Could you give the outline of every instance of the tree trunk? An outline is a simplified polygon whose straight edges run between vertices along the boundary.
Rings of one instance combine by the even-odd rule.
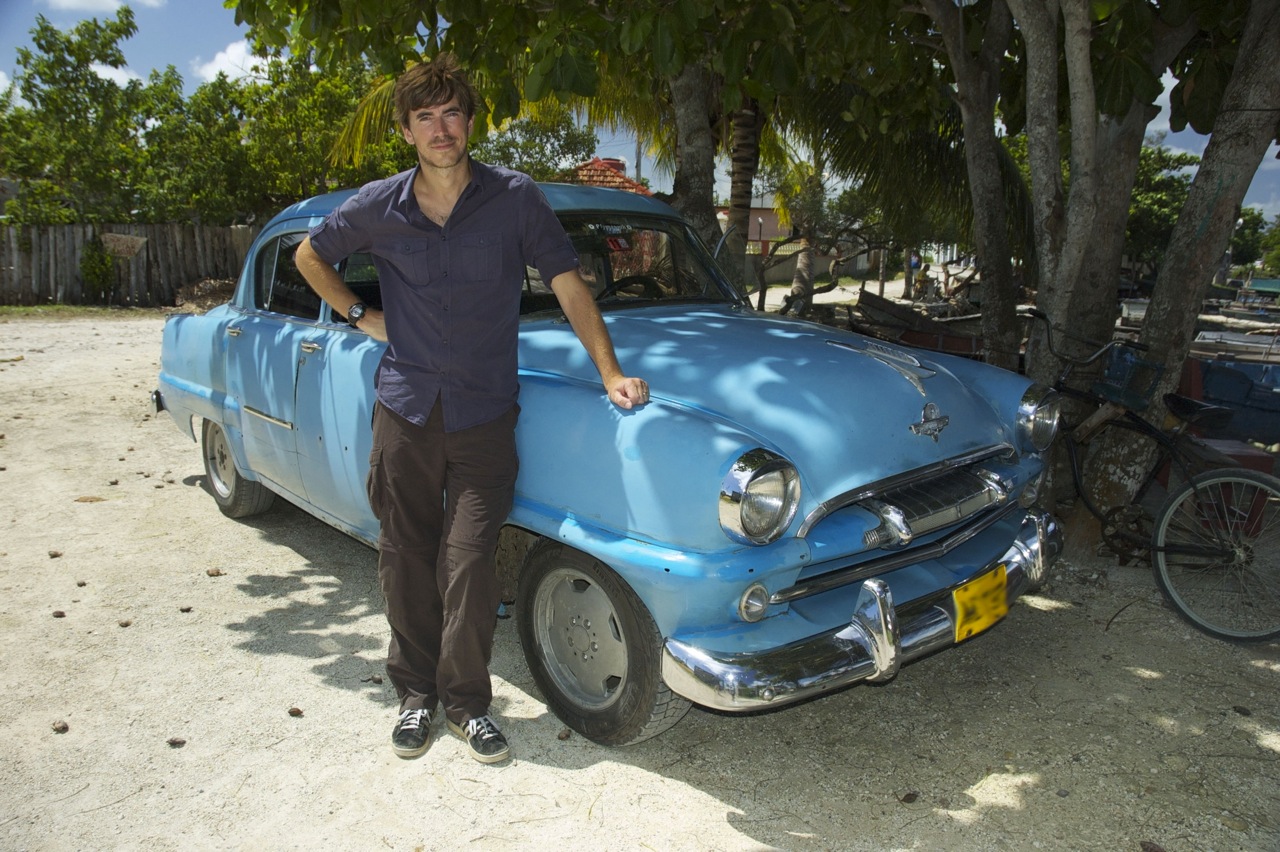
[[[703,65],[689,64],[668,79],[676,126],[676,162],[673,180],[673,207],[685,217],[709,247],[714,247],[721,234],[713,202],[714,196],[715,140],[710,121],[711,74]]]
[[[728,217],[729,235],[719,260],[722,267],[730,279],[746,290],[752,276],[747,275],[746,248],[749,239],[754,181],[759,165],[759,142],[766,118],[758,103],[753,98],[745,98],[743,104],[732,116],[731,167],[730,198]]]
[[[924,6],[941,31],[956,81],[955,94],[963,122],[966,164],[974,213],[975,264],[983,284],[982,333],[988,362],[1016,370],[1021,331],[1015,325],[1016,294],[1008,235],[1009,218],[1000,162],[1000,142],[995,133],[995,107],[999,92],[1000,66],[1012,32],[1012,18],[1003,0],[992,2],[979,54],[971,54],[961,20],[961,10],[950,0],[924,0]]]
[[[795,255],[795,264],[788,311],[797,316],[806,316],[810,311],[813,295],[813,241],[809,236],[801,237],[798,250]]]
[[[1098,117],[1090,59],[1091,33],[1085,0],[1063,0],[1049,4],[1038,0],[1008,0],[1026,45],[1026,85],[1028,150],[1031,174],[1038,283],[1037,304],[1055,319],[1068,316],[1070,296],[1089,242],[1099,188],[1097,162]],[[1059,63],[1064,52],[1069,92],[1071,139],[1069,196],[1064,187],[1059,136],[1062,118],[1059,112]],[[1036,347],[1028,372],[1040,379],[1055,369],[1043,347]]]
[[[1280,0],[1254,2],[1238,53],[1238,59],[1211,136],[1184,207],[1176,223],[1143,324],[1142,341],[1151,348],[1144,358],[1162,365],[1161,379],[1153,392],[1152,415],[1158,420],[1162,395],[1177,387],[1212,273],[1228,243],[1239,206],[1276,130],[1275,104],[1280,103]],[[1087,462],[1085,484],[1097,506],[1117,506],[1128,502],[1154,456],[1153,448],[1136,436],[1104,433],[1106,440],[1098,443]],[[1071,301],[1086,313],[1091,289],[1097,301],[1115,304],[1113,291],[1122,249],[1107,244],[1109,230],[1112,242],[1121,238],[1124,219],[1119,210],[1110,210],[1105,198],[1099,208],[1093,251],[1113,258],[1100,257],[1085,269],[1107,279],[1090,281],[1088,273]],[[1108,149],[1116,161],[1132,156],[1133,164],[1113,163],[1113,171],[1103,177],[1103,186],[1132,186],[1140,144],[1133,139],[1134,127],[1115,129],[1118,146]],[[1151,59],[1153,69],[1164,67],[1192,35],[1187,31],[1168,31],[1168,38],[1158,42]],[[1102,324],[1103,340],[1110,336],[1110,324]],[[1135,105],[1145,118],[1153,110]],[[1072,328],[1080,327],[1073,312]]]
[[[1085,254],[1075,283],[1067,297],[1065,314],[1053,318],[1065,321],[1068,317],[1073,330],[1082,336],[1101,341],[1111,338],[1118,311],[1117,288],[1124,255],[1125,231],[1130,209],[1132,191],[1141,156],[1147,125],[1159,112],[1154,105],[1134,101],[1124,117],[1100,116],[1097,137],[1098,185],[1107,189],[1099,192]],[[1195,20],[1189,17],[1177,27],[1169,27],[1158,19],[1153,23],[1150,51],[1146,57],[1147,68],[1158,77],[1192,38],[1197,29]]]
[[[1165,364],[1160,392],[1174,389],[1194,335],[1195,321],[1215,268],[1226,249],[1241,202],[1270,143],[1276,138],[1280,92],[1280,0],[1253,0],[1241,38],[1236,62],[1208,143],[1166,251],[1144,323],[1143,342],[1152,347],[1149,356]]]
[[[1078,277],[1069,294],[1067,316],[1074,332],[1090,340],[1103,341],[1112,338],[1118,310],[1117,285],[1123,260],[1126,225],[1147,124],[1159,112],[1154,105],[1134,102],[1123,118],[1102,116],[1097,129],[1099,184],[1108,190],[1099,193],[1089,246]],[[1140,485],[1153,458],[1153,450],[1143,438],[1118,430],[1103,431],[1086,461],[1086,486],[1095,506],[1117,506],[1126,504]],[[1187,44],[1196,31],[1196,22],[1190,18],[1174,29],[1157,20],[1153,29],[1147,67],[1158,76]],[[1069,340],[1062,344],[1075,347]]]

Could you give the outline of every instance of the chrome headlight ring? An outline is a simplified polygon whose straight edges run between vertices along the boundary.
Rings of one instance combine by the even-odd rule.
[[[1050,447],[1058,432],[1061,399],[1058,393],[1045,385],[1036,383],[1028,387],[1019,403],[1017,417],[1017,426],[1019,441],[1022,449],[1041,454]]]
[[[777,454],[758,447],[746,453],[736,460],[722,482],[719,504],[719,518],[723,531],[735,542],[751,545],[766,545],[778,539],[789,526],[798,509],[801,492],[800,478],[793,464]]]

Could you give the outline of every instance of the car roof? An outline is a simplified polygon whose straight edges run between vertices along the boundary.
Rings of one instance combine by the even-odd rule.
[[[678,218],[679,214],[667,204],[654,198],[623,190],[559,183],[538,183],[556,213],[618,212]],[[325,216],[358,191],[355,189],[345,189],[312,197],[289,206],[272,218],[268,225],[284,220]]]

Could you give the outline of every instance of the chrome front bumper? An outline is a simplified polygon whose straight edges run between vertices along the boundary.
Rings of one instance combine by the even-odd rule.
[[[862,680],[877,681],[892,679],[902,664],[955,643],[953,614],[941,606],[932,606],[900,622],[888,585],[877,577],[864,581],[848,625],[778,648],[755,653],[733,654],[710,651],[670,638],[664,644],[662,676],[670,689],[698,705],[726,711],[745,711],[793,702]],[[1062,552],[1062,530],[1054,516],[1034,511],[1029,512],[1014,542],[1002,556],[985,567],[1006,566],[1009,602],[1044,583],[1048,570]]]

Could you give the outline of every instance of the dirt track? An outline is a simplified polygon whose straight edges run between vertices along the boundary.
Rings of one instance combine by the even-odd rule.
[[[424,758],[402,762],[387,747],[395,697],[380,668],[386,640],[372,551],[287,506],[245,523],[224,519],[205,490],[199,451],[167,418],[150,414],[162,319],[137,311],[117,318],[0,320],[0,651],[0,849],[475,849],[568,847],[599,849],[936,849],[1279,850],[1280,837],[1280,646],[1236,648],[1186,629],[1162,604],[1147,571],[1088,563],[1061,564],[1044,593],[1016,607],[1004,623],[964,646],[908,666],[887,686],[861,686],[780,712],[739,718],[695,710],[669,733],[629,750],[607,750],[566,732],[533,688],[510,621],[500,622],[494,660],[496,708],[512,741],[515,760],[498,768],[479,765],[443,729]]]

